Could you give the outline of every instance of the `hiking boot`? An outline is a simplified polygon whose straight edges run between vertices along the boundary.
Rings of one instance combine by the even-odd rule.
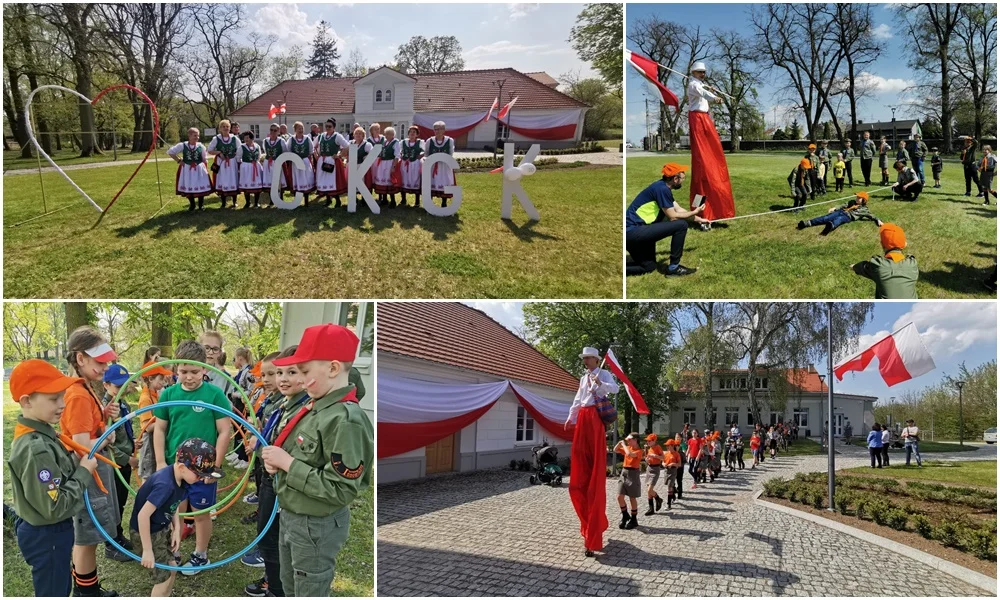
[[[585,557],[594,557],[595,555],[594,551],[587,549],[584,554],[585,554]]]
[[[663,500],[658,495],[654,497],[655,506],[655,510],[658,511],[662,508]]]
[[[244,590],[247,596],[256,597],[263,597],[268,594],[269,588],[266,575],[258,580],[245,586]]]
[[[637,516],[633,513],[624,528],[628,530],[638,528]]]
[[[629,515],[625,512],[623,512],[621,521],[619,525],[619,529],[625,529],[625,528],[629,521]]]
[[[650,516],[654,514],[654,501],[651,497],[648,500],[648,508],[647,512],[644,513],[645,516]]]
[[[824,227],[825,228],[821,231],[821,235],[825,236],[827,235],[835,229],[831,223],[827,223]]]

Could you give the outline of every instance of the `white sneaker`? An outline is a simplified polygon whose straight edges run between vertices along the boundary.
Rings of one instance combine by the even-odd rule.
[[[238,459],[232,463],[233,468],[240,470],[243,470],[247,468],[249,464],[248,461]]]

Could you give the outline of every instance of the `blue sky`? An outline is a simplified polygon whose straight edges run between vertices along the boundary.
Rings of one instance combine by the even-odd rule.
[[[325,20],[332,25],[343,61],[354,48],[360,49],[371,67],[393,61],[397,46],[414,36],[455,35],[460,41],[467,69],[483,69],[509,66],[524,72],[544,71],[556,78],[569,71],[579,71],[584,77],[593,74],[588,63],[580,61],[567,40],[577,14],[582,10],[583,4],[438,4],[421,2],[401,4],[285,3],[248,4],[248,29],[262,33],[272,33],[279,37],[279,50],[301,45],[307,58],[318,21]]]
[[[900,106],[908,99],[903,97],[903,89],[912,84],[914,77],[900,57],[905,56],[902,46],[907,40],[901,36],[899,24],[893,25],[895,19],[888,3],[873,6],[875,36],[885,45],[882,56],[868,68],[872,81],[877,87],[875,93],[859,104],[859,119],[866,122],[891,120],[892,113],[888,106]],[[704,33],[714,27],[738,32],[749,37],[754,32],[750,20],[750,4],[632,4],[626,6],[626,32],[630,31],[632,22],[651,15],[692,27],[700,25]],[[627,126],[626,133],[629,140],[638,143],[645,134],[643,102],[647,88],[643,80],[633,68],[626,69]],[[765,85],[759,89],[761,101],[759,108],[764,113],[768,128],[774,124],[776,107],[778,125],[790,123],[795,116],[790,109],[775,100],[778,86]],[[905,106],[895,112],[898,119],[911,118]],[[780,80],[779,71],[775,71],[764,80]],[[675,82],[672,91],[679,95],[685,91]],[[626,37],[626,48],[637,50]],[[650,111],[652,115],[655,96],[651,96]],[[800,124],[804,122],[804,117],[799,115]]]
[[[944,374],[954,375],[963,360],[969,368],[997,358],[997,310],[995,302],[925,302],[915,303],[875,302],[873,316],[859,341],[859,347],[864,348],[912,321],[920,332],[922,341],[938,367],[932,372],[890,388],[885,385],[874,362],[865,372],[845,375],[844,381],[834,383],[835,391],[876,396],[882,399],[898,396],[909,390],[916,391],[939,382]],[[515,333],[523,330],[522,302],[477,301],[466,303],[481,310]],[[816,366],[821,373],[827,370],[824,363]],[[847,357],[835,357],[835,362]]]

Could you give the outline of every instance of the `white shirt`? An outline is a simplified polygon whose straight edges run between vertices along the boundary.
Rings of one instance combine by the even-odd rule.
[[[919,430],[917,426],[907,426],[902,431],[901,436],[905,438],[909,436],[910,437],[919,437]]]
[[[882,432],[882,438],[883,444],[886,444],[890,442],[891,438],[891,433],[888,429],[884,429]]]
[[[598,397],[605,397],[611,394],[617,393],[620,389],[618,384],[609,371],[601,369],[594,369],[581,377],[579,387],[570,410],[569,417],[569,422],[575,422],[578,414],[581,407],[591,406],[595,404]],[[596,374],[598,385],[594,388],[591,387],[590,374]]]
[[[703,82],[692,76],[689,81],[687,89],[688,103],[688,110],[695,112],[710,112],[710,102],[713,102],[719,97],[709,91]]]

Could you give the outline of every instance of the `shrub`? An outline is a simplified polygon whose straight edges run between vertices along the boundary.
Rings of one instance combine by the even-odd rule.
[[[893,508],[888,511],[885,520],[887,525],[893,529],[902,531],[906,529],[908,518],[907,512],[899,508]]]
[[[939,523],[933,530],[933,538],[937,540],[947,547],[957,547],[959,543],[959,538],[958,536],[960,528],[957,524],[949,520],[946,520]]]
[[[826,495],[820,490],[814,491],[811,499],[813,508],[818,509],[822,509],[826,504]]]
[[[886,500],[878,499],[873,501],[869,509],[871,515],[874,522],[884,526],[888,524],[888,520],[889,514],[892,509],[890,505]]]
[[[516,459],[512,459],[509,464],[510,469],[512,470],[516,470],[518,466],[518,463]]]
[[[932,539],[933,527],[929,519],[925,515],[919,514],[915,514],[913,517],[913,523],[916,532],[925,538]]]
[[[774,478],[764,482],[763,487],[764,495],[771,497],[782,498],[785,496],[788,486],[787,480],[780,478]]]
[[[850,505],[854,500],[853,494],[847,491],[836,491],[834,499],[834,504],[841,514],[847,515]]]
[[[872,500],[867,494],[861,494],[856,501],[855,514],[860,519],[864,519],[868,516],[870,516],[869,507]]]
[[[967,529],[962,536],[962,544],[968,552],[981,559],[995,561],[997,556],[996,549],[996,534],[985,529]]]

